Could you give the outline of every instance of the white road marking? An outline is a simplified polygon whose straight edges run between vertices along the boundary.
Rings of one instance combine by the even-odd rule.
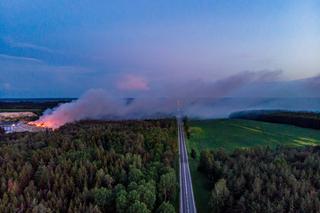
[[[188,156],[185,141],[185,135],[183,127],[183,123],[179,117],[177,118],[178,128],[178,142],[179,146],[180,158],[179,162],[180,162],[179,168],[180,176],[180,212],[185,213],[196,213],[196,208],[194,198],[192,183],[191,175],[188,162]],[[190,202],[189,198],[190,200],[191,198],[191,204]]]

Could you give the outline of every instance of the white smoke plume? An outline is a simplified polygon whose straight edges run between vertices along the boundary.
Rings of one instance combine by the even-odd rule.
[[[47,111],[35,124],[55,129],[67,123],[87,119],[133,119],[156,118],[163,116],[174,116],[177,112],[177,102],[179,102],[184,114],[193,117],[202,118],[223,117],[236,110],[253,109],[263,108],[265,106],[272,109],[278,106],[289,108],[288,102],[284,103],[278,100],[250,99],[228,99],[224,98],[229,94],[249,84],[256,84],[275,81],[281,73],[281,71],[264,71],[262,72],[245,72],[223,79],[211,83],[198,80],[181,85],[175,85],[167,88],[163,97],[155,97],[151,95],[147,98],[135,98],[130,101],[124,98],[113,98],[105,90],[99,89],[94,89],[90,90],[77,100],[69,103],[63,104],[51,111]]]
[[[33,123],[38,124],[38,125],[55,129],[67,123],[68,123],[85,119],[131,119],[150,118],[157,115],[175,113],[171,110],[175,109],[175,102],[168,99],[163,100],[155,99],[143,99],[135,100],[130,103],[127,100],[123,99],[110,98],[109,94],[105,90],[99,89],[91,89],[77,100],[67,103],[61,105],[55,109],[46,112],[39,120]]]

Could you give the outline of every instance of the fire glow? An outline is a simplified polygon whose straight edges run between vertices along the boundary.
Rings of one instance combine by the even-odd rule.
[[[40,120],[36,121],[30,122],[27,124],[38,127],[39,128],[54,129],[58,128],[57,127],[54,123],[55,122],[46,121],[46,122]]]

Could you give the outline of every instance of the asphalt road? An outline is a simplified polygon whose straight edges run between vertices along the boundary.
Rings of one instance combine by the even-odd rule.
[[[183,123],[180,117],[177,119],[178,125],[178,140],[179,144],[180,160],[179,164],[180,176],[180,212],[183,213],[197,213],[196,209],[193,191],[192,185],[192,181],[189,167],[187,149],[186,150],[185,136]]]

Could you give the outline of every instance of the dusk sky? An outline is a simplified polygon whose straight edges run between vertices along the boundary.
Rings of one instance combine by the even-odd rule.
[[[320,0],[190,0],[117,0],[113,1],[81,0],[0,0],[0,98],[35,97],[78,97],[90,88],[102,88],[114,95],[128,96],[160,90],[169,85],[197,80],[204,81],[214,81],[243,72],[281,72],[280,80],[294,80],[312,77],[320,74]]]

